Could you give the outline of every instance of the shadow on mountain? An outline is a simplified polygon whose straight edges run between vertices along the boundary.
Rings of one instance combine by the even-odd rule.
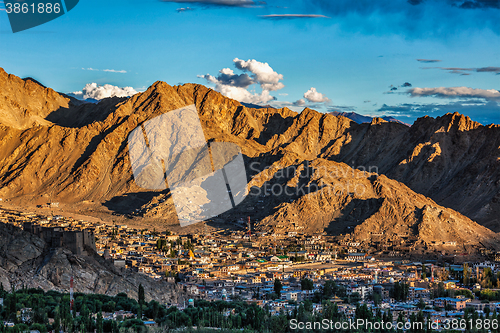
[[[383,198],[371,198],[369,199],[354,199],[347,204],[339,213],[339,217],[330,222],[328,226],[325,230],[328,234],[333,235],[347,234],[353,232],[355,227],[363,223],[367,219],[369,218],[379,210],[384,200]]]
[[[71,99],[70,106],[69,108],[62,107],[57,110],[50,113],[45,119],[55,124],[63,127],[76,128],[84,127],[92,123],[103,121],[113,112],[117,109],[121,102],[125,101],[127,98],[112,97],[101,100],[98,104],[90,103],[78,100],[70,96],[64,96]]]
[[[273,136],[277,135],[279,136],[286,132],[293,123],[295,117],[288,117],[284,118],[278,113],[274,113],[268,120],[264,128],[261,132],[259,137],[254,140],[260,144],[265,145]]]
[[[398,165],[401,160],[408,156],[408,152],[404,148],[407,141],[406,137],[410,128],[402,124],[393,122],[384,122],[375,124],[366,123],[360,124],[354,124],[345,131],[342,135],[350,138],[350,140],[344,143],[341,148],[334,154],[328,152],[329,147],[334,145],[337,139],[332,140],[322,149],[321,154],[326,158],[339,162],[344,162],[357,169],[364,167],[367,171],[372,167],[376,167],[380,174],[385,173],[392,168]],[[394,142],[400,143],[396,146]],[[391,159],[386,157],[391,155]]]
[[[107,208],[115,213],[124,215],[129,214],[140,208],[152,200],[157,196],[161,194],[167,194],[166,198],[170,198],[170,194],[168,189],[163,191],[151,191],[139,192],[127,193],[123,195],[116,196],[105,202],[102,204]]]

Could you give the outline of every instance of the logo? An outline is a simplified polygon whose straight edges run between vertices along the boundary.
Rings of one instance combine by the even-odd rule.
[[[4,0],[5,6],[13,33],[14,33],[32,28],[48,22],[61,16],[73,9],[78,4],[79,0]]]
[[[169,188],[173,199],[180,225],[185,226],[212,218],[235,207],[243,201],[247,194],[247,176],[242,153],[239,147],[234,143],[222,142],[213,142],[208,144],[205,139],[196,107],[192,105],[160,115],[146,122],[132,131],[128,137],[129,154],[135,183],[142,188],[152,190],[164,190]]]

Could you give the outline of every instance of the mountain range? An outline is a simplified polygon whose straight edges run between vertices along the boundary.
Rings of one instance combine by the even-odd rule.
[[[358,123],[342,115],[325,114],[306,108],[300,113],[284,108],[254,108],[245,106],[202,85],[192,84],[172,86],[158,80],[144,92],[128,98],[108,98],[96,104],[82,102],[48,88],[33,80],[19,78],[0,69],[0,196],[11,204],[27,208],[57,200],[66,211],[134,214],[136,223],[151,223],[159,229],[179,225],[169,191],[150,191],[139,188],[134,182],[128,153],[127,136],[136,128],[145,122],[169,111],[194,104],[198,111],[205,137],[209,141],[234,142],[241,148],[247,167],[250,195],[238,206],[213,220],[218,223],[231,224],[250,214],[258,229],[278,232],[301,230],[308,233],[325,232],[365,241],[382,234],[395,239],[403,237],[427,244],[442,242],[498,247],[498,236],[495,232],[500,230],[500,174],[499,167],[500,127],[496,125],[483,126],[458,113],[450,113],[437,118],[421,117],[410,126],[374,117],[369,123]],[[287,193],[271,193],[273,189],[288,189]]]
[[[336,116],[343,116],[352,120],[359,124],[364,123],[370,123],[373,119],[374,117],[367,116],[363,115],[353,112],[343,112],[333,111],[328,114],[330,114]],[[393,117],[388,116],[384,116],[379,118],[389,122],[395,122],[410,126],[410,125],[399,120]]]

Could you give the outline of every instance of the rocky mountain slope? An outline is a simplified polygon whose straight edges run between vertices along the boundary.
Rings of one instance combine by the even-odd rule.
[[[5,289],[10,291],[13,286],[18,290],[21,286],[68,292],[70,285],[70,278],[74,276],[74,290],[78,292],[114,295],[124,291],[129,297],[137,298],[138,287],[141,283],[145,289],[145,295],[148,301],[154,299],[160,302],[176,302],[178,297],[182,297],[182,293],[177,292],[174,284],[170,284],[163,281],[156,281],[144,275],[126,270],[121,271],[116,269],[111,262],[106,261],[95,253],[84,256],[73,255],[69,250],[63,248],[49,249],[43,240],[9,224],[0,223],[0,281]]]
[[[497,248],[499,237],[490,230],[477,224],[454,210],[438,205],[432,200],[413,191],[403,184],[384,176],[352,169],[347,164],[319,159],[312,161],[302,161],[285,158],[274,163],[271,168],[255,176],[250,184],[259,198],[272,197],[279,202],[274,208],[268,207],[266,214],[258,224],[258,229],[280,233],[298,231],[312,233],[318,230],[326,230],[329,234],[340,235],[349,235],[350,239],[361,242],[382,238],[386,241],[399,242],[403,239],[410,239],[421,243],[439,245],[456,242],[461,245],[479,245]],[[285,160],[291,161],[288,165],[282,165]]]
[[[0,91],[8,91],[0,101],[0,110],[22,119],[21,115],[39,116],[40,121],[1,122],[0,127],[0,198],[7,198],[14,203],[32,205],[56,200],[64,204],[95,202],[119,213],[140,209],[145,217],[157,218],[168,225],[177,223],[169,191],[148,191],[140,188],[134,183],[128,154],[127,137],[130,132],[146,121],[164,113],[191,104],[196,105],[207,140],[234,142],[240,146],[245,156],[249,178],[268,173],[271,181],[279,170],[308,163],[319,167],[343,162],[352,168],[385,175],[372,180],[368,176],[361,182],[369,191],[355,201],[351,195],[328,200],[330,207],[317,206],[321,191],[311,194],[286,197],[275,196],[261,200],[258,195],[251,196],[226,216],[230,221],[254,209],[259,210],[261,225],[277,225],[294,214],[297,221],[310,221],[310,231],[326,229],[332,233],[340,233],[350,225],[362,239],[367,233],[362,225],[346,224],[352,208],[361,215],[353,219],[366,222],[370,230],[390,230],[400,223],[422,239],[435,232],[424,231],[431,226],[463,225],[444,232],[443,239],[463,238],[462,228],[478,235],[477,242],[494,236],[472,222],[469,217],[494,230],[500,230],[498,194],[500,187],[499,161],[500,129],[496,125],[482,126],[459,114],[448,114],[436,119],[428,117],[420,118],[410,127],[376,118],[369,123],[359,124],[345,117],[323,114],[306,108],[300,114],[285,108],[249,108],[201,85],[189,84],[173,87],[163,82],[156,82],[144,92],[127,99],[106,99],[97,104],[82,104],[33,82],[29,83],[0,70]],[[277,163],[285,167],[270,171],[269,167]],[[265,202],[265,209],[256,209],[260,200]],[[18,98],[20,107],[11,109]],[[378,228],[375,221],[386,221]]]

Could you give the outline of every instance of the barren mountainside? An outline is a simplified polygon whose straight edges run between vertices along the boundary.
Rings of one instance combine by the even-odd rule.
[[[63,292],[69,292],[70,282],[71,277],[74,276],[74,287],[76,292],[91,293],[99,293],[114,296],[122,292],[126,293],[129,297],[137,298],[137,285],[142,284],[145,289],[145,295],[148,301],[153,299],[163,303],[168,302],[177,302],[177,297],[182,297],[182,293],[177,290],[174,284],[170,284],[164,281],[154,280],[142,274],[133,272],[129,270],[120,270],[115,268],[112,262],[108,262],[94,252],[87,255],[76,256],[70,250],[63,248],[52,249],[47,246],[44,241],[36,236],[23,231],[11,225],[0,223],[0,280],[5,290],[18,289],[24,286],[31,288],[41,288],[45,290],[57,290]]]
[[[188,84],[173,87],[163,82],[156,82],[144,92],[127,99],[121,98],[106,99],[97,104],[82,103],[29,80],[24,81],[0,69],[0,196],[18,204],[33,205],[54,201],[69,203],[96,202],[120,213],[126,209],[143,211],[145,217],[156,218],[168,224],[176,223],[175,211],[168,191],[147,191],[134,184],[128,155],[127,138],[130,132],[146,121],[169,111],[192,104],[196,105],[207,140],[234,142],[240,146],[245,157],[250,184],[255,190],[242,204],[223,216],[230,222],[255,210],[259,228],[288,229],[293,223],[309,232],[325,230],[333,234],[352,232],[352,237],[361,240],[383,233],[407,234],[423,242],[442,240],[492,244],[497,241],[494,233],[476,224],[474,220],[496,231],[500,230],[498,193],[500,188],[499,159],[500,129],[497,125],[483,126],[460,114],[448,114],[438,118],[422,117],[410,127],[376,118],[369,123],[359,124],[345,117],[323,114],[307,108],[298,114],[286,108],[249,108],[202,85]],[[264,195],[264,185],[287,184],[293,195]],[[346,182],[350,183],[339,195],[328,189],[337,188]],[[360,170],[370,171],[360,177],[352,177]],[[336,169],[337,176],[323,170]],[[299,169],[311,170],[303,175]]]

